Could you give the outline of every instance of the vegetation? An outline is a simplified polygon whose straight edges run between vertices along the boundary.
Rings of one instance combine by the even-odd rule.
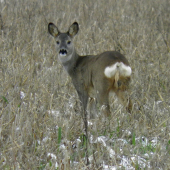
[[[166,0],[99,0],[64,0],[60,1],[56,0],[24,0],[1,0],[0,3],[0,169],[29,169],[33,170],[54,169],[144,169],[170,169],[170,73],[170,1]],[[131,86],[131,97],[133,101],[133,110],[131,115],[122,107],[114,96],[111,104],[112,108],[112,114],[110,118],[105,118],[98,110],[93,118],[88,118],[88,129],[89,137],[88,141],[84,138],[84,126],[78,97],[70,79],[58,60],[55,48],[55,42],[48,32],[47,27],[49,22],[55,23],[61,31],[67,31],[68,27],[75,21],[79,22],[80,30],[74,41],[77,51],[80,55],[93,54],[98,54],[107,50],[116,50],[124,54],[129,61],[133,71]],[[88,142],[89,166],[88,168],[85,162],[85,150],[86,142]]]

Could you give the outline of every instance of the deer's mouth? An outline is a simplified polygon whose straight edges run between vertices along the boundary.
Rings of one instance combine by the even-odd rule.
[[[63,49],[62,48],[59,52],[59,55],[62,56],[66,56],[67,54],[67,50]]]

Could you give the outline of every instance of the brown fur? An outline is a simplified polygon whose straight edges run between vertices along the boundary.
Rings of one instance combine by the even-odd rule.
[[[100,105],[103,112],[108,116],[110,115],[109,97],[109,93],[113,91],[118,97],[122,102],[129,112],[131,111],[131,102],[128,95],[126,95],[126,91],[128,91],[129,84],[130,80],[130,77],[124,77],[120,76],[119,68],[115,75],[110,78],[107,78],[104,72],[105,68],[113,65],[118,62],[122,62],[125,66],[129,66],[127,59],[123,55],[118,52],[114,51],[107,51],[95,56],[90,55],[88,56],[79,56],[76,52],[74,48],[73,43],[67,43],[72,42],[72,38],[76,35],[79,29],[78,25],[75,21],[70,27],[67,33],[61,33],[58,29],[54,24],[50,23],[48,27],[49,33],[56,39],[57,45],[57,50],[59,54],[59,58],[66,70],[70,76],[79,96],[83,108],[85,111],[87,107],[88,97],[94,98],[93,97],[97,98],[97,101]]]

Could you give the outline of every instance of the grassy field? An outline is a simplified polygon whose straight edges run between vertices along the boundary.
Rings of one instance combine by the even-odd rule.
[[[1,0],[0,3],[0,169],[19,170],[32,170],[36,169],[41,170],[59,169],[63,170],[76,169],[102,169],[106,170],[121,169],[152,169],[166,170],[170,169],[170,0],[84,0],[47,0],[24,0]],[[84,128],[78,96],[69,77],[58,60],[55,48],[55,42],[48,32],[47,27],[49,22],[55,23],[62,32],[67,31],[68,27],[75,21],[79,22],[80,30],[74,40],[76,49],[80,55],[93,54],[98,54],[104,51],[111,50],[116,50],[124,54],[129,61],[133,71],[131,85],[131,96],[133,100],[133,109],[132,114],[127,113],[123,107],[118,103],[116,97],[112,105],[112,114],[109,120],[98,112],[93,120],[89,118],[89,137],[88,148],[90,163],[88,168],[85,163],[85,149]]]

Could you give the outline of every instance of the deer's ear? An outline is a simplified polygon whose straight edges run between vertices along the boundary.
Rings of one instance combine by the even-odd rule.
[[[77,22],[74,22],[70,27],[68,31],[69,36],[73,37],[77,34],[79,30],[79,26]]]
[[[60,33],[58,29],[53,23],[49,23],[48,26],[48,31],[53,37],[57,37],[59,34]]]

